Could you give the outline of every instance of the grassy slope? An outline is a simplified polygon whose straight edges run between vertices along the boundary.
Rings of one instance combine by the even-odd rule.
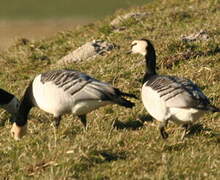
[[[145,116],[149,119],[140,101],[136,101],[137,106],[133,110],[128,110],[115,105],[102,108],[88,115],[89,126],[88,131],[84,132],[82,126],[78,120],[70,115],[64,117],[59,130],[55,133],[51,123],[52,116],[37,109],[32,110],[29,117],[28,134],[22,141],[16,142],[10,137],[9,133],[11,126],[8,122],[0,128],[0,164],[1,168],[0,175],[1,179],[75,179],[187,179],[216,179],[220,178],[220,137],[219,114],[207,114],[203,117],[198,125],[200,131],[183,141],[180,140],[182,129],[175,125],[169,124],[168,131],[170,135],[168,141],[163,141],[159,136],[157,129],[157,122],[153,121],[145,122],[143,126],[135,130],[127,129],[111,131],[111,124],[114,119],[127,123],[135,123],[139,116]],[[83,27],[79,27],[70,32],[64,32],[45,40],[25,44],[19,41],[7,51],[0,54],[0,86],[13,92],[19,97],[23,95],[24,88],[33,77],[40,72],[60,67],[53,64],[58,60],[72,50],[92,39],[105,39],[115,43],[121,47],[104,57],[97,57],[93,61],[67,66],[87,73],[97,78],[111,83],[123,90],[139,94],[141,85],[138,81],[143,75],[144,68],[141,56],[129,56],[124,53],[129,49],[129,44],[133,39],[147,37],[154,42],[158,57],[158,65],[160,73],[187,77],[198,83],[204,92],[211,98],[213,103],[219,106],[220,94],[220,59],[219,46],[220,42],[219,35],[220,4],[219,0],[199,1],[164,1],[160,0],[149,4],[136,10],[147,12],[148,16],[142,21],[137,22],[132,20],[125,23],[127,30],[120,33],[113,33],[108,25],[115,16],[135,9],[118,12],[113,16]],[[199,41],[187,43],[180,42],[180,36],[197,32],[201,29],[206,29],[211,38],[207,41]],[[6,120],[8,116],[4,114],[1,118],[2,122]]]

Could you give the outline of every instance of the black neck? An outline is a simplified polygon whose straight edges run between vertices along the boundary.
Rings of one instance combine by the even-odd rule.
[[[34,99],[32,89],[32,81],[26,90],[23,97],[22,96],[21,103],[19,109],[19,111],[16,117],[16,120],[15,121],[18,126],[24,126],[27,122],[27,118],[29,113],[31,109],[34,105]]]
[[[156,75],[156,55],[155,50],[153,46],[150,41],[148,41],[148,45],[146,50],[147,54],[145,56],[146,65],[145,66],[145,74],[143,78],[143,85],[151,76]]]
[[[6,91],[2,89],[0,89],[0,96],[1,100],[0,105],[4,105],[9,103],[14,97],[15,96]]]

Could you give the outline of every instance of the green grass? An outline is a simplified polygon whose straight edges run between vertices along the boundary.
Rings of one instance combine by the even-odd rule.
[[[130,179],[220,179],[220,168],[220,117],[219,113],[207,114],[197,122],[197,130],[195,134],[181,141],[182,128],[170,123],[167,130],[170,135],[167,141],[160,139],[156,121],[151,121],[140,100],[136,100],[136,107],[131,110],[120,107],[116,105],[104,107],[88,115],[88,131],[84,133],[82,125],[77,118],[67,115],[63,117],[60,128],[55,132],[52,126],[52,116],[37,109],[33,109],[29,115],[28,134],[20,141],[16,142],[10,136],[11,124],[7,121],[8,117],[7,112],[1,116],[2,125],[0,129],[0,164],[1,168],[0,173],[1,179],[43,179],[47,180],[74,179],[89,179],[100,180],[115,179],[119,180]],[[220,41],[219,36],[220,0],[194,1],[178,1],[170,0],[166,1],[158,0],[139,8],[134,8],[119,11],[115,14],[100,21],[65,32],[59,33],[55,36],[44,40],[33,42],[16,41],[7,51],[0,53],[0,87],[8,90],[14,93],[20,98],[31,79],[39,73],[52,69],[63,68],[55,64],[58,60],[72,50],[93,39],[103,39],[113,42],[121,47],[107,55],[99,57],[85,63],[73,64],[65,67],[85,72],[101,80],[112,83],[117,87],[123,90],[140,96],[141,83],[138,81],[143,77],[144,70],[143,57],[136,55],[126,55],[132,40],[144,37],[150,39],[154,44],[157,52],[159,73],[179,76],[189,78],[196,82],[215,105],[219,107],[220,97]],[[115,33],[107,26],[115,16],[135,10],[148,13],[148,16],[141,21],[128,21],[126,31]],[[211,37],[206,41],[198,41],[185,43],[180,40],[181,35],[186,35],[200,31],[200,29],[206,30]],[[124,128],[110,130],[113,119],[122,122]],[[134,124],[141,124],[139,119],[148,119],[138,128],[128,128]]]

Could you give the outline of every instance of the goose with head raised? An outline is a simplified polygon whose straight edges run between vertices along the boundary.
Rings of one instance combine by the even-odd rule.
[[[143,78],[143,84],[141,92],[142,101],[146,109],[150,115],[160,122],[159,128],[162,138],[167,139],[168,135],[165,130],[165,128],[169,120],[174,122],[178,124],[182,124],[185,129],[182,138],[186,135],[192,123],[198,119],[205,111],[220,112],[220,109],[212,105],[211,105],[210,101],[199,88],[199,87],[190,80],[183,78],[174,76],[162,75],[157,74],[156,69],[156,55],[155,50],[153,45],[150,40],[144,39],[139,40],[134,40],[131,45],[131,53],[137,53],[142,55],[145,57],[146,65],[146,70],[145,74]]]
[[[55,70],[47,72],[37,75],[29,85],[26,90],[22,99],[21,100],[21,104],[13,125],[11,131],[12,136],[17,140],[21,138],[26,132],[27,120],[29,112],[32,107],[37,107],[53,115],[55,120],[55,126],[58,127],[60,123],[61,117],[63,114],[70,113],[79,117],[85,128],[86,126],[86,114],[102,106],[110,104],[117,104],[124,107],[128,108],[132,108],[135,104],[124,98],[125,97],[137,98],[134,94],[125,93],[107,83],[102,82],[91,77],[86,74],[77,71],[71,70],[61,69],[63,70]]]

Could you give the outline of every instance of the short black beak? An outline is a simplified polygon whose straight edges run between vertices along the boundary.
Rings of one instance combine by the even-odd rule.
[[[126,52],[126,54],[131,54],[132,53],[131,49],[130,51]]]

